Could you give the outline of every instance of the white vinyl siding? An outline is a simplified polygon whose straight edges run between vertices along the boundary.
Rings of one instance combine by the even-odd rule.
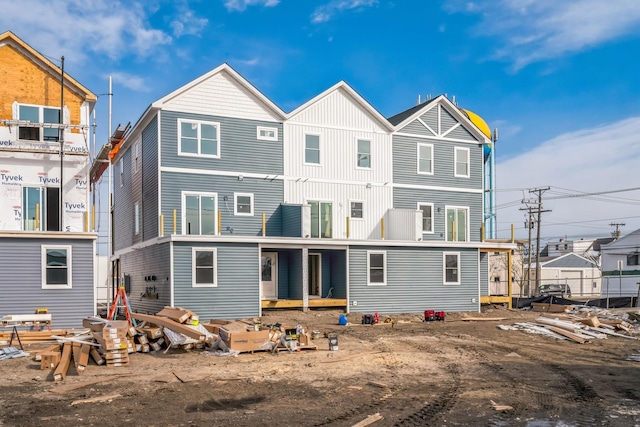
[[[217,248],[194,248],[192,250],[192,287],[217,287]]]
[[[443,252],[443,272],[444,284],[450,285],[455,284],[460,284],[460,253],[454,252]]]
[[[417,146],[417,174],[433,175],[433,161],[434,157],[433,152],[433,144],[423,144],[419,143]]]
[[[307,164],[320,165],[321,161],[320,144],[320,136],[315,134],[305,134],[305,146],[304,163]]]
[[[470,178],[470,153],[469,148],[455,147],[454,162],[455,163],[454,176],[459,177]]]
[[[371,140],[358,139],[356,140],[357,160],[357,168],[371,169]]]
[[[42,282],[42,289],[72,289],[72,246],[63,245],[43,245],[41,250]]]
[[[216,122],[206,122],[178,119],[178,155],[193,156],[215,158],[220,158],[220,124]]]
[[[385,286],[387,283],[386,251],[367,251],[367,284],[371,286]]]

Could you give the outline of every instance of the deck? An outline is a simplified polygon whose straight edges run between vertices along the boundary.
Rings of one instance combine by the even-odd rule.
[[[303,300],[293,299],[280,299],[278,300],[262,300],[261,305],[263,309],[281,309],[290,308],[303,309]],[[327,298],[310,298],[308,301],[308,308],[326,308],[328,307],[343,308],[347,307],[347,299]]]

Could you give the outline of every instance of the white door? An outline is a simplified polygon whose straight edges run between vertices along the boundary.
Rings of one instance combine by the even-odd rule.
[[[261,291],[262,299],[277,299],[277,253],[269,252],[263,252],[261,258]]]

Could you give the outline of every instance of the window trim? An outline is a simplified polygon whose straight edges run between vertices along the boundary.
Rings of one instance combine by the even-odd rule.
[[[219,210],[218,203],[219,201],[218,197],[218,193],[212,192],[183,191],[182,191],[181,194],[181,235],[190,236],[212,236],[219,235],[220,232],[218,228],[218,215]],[[213,234],[186,234],[186,196],[212,197],[216,198],[215,199],[215,209],[214,232]],[[202,228],[201,219],[201,211],[199,217],[200,222],[199,227]],[[201,204],[199,208],[201,210]]]
[[[20,107],[23,106],[27,107],[38,108],[38,123],[64,124],[64,111],[58,106],[53,106],[35,104],[21,103],[17,102],[17,109],[15,110],[17,113],[17,117],[14,117],[18,120],[22,120],[20,117]],[[56,128],[58,132],[57,133],[57,140],[45,140],[44,138],[45,136],[44,127],[37,127],[39,132],[39,140],[24,140],[33,142],[44,143],[59,144],[60,138],[60,128]],[[51,122],[44,122],[44,109],[57,110],[59,114],[59,123]],[[19,137],[18,135],[18,140],[22,140]],[[18,126],[19,128],[22,126]],[[18,134],[19,136],[19,129]]]
[[[470,149],[467,147],[454,147],[454,177],[470,178]],[[459,152],[466,152],[467,167],[466,174],[458,174],[457,169],[458,160]]]
[[[139,202],[135,202],[134,207],[134,235],[137,235],[136,236],[140,234],[140,209]]]
[[[124,185],[124,157],[120,157],[119,162],[118,160],[119,166],[119,179],[120,187],[123,187]]]
[[[277,127],[257,126],[256,131],[256,136],[257,140],[274,141],[278,141],[278,129]],[[274,132],[274,136],[272,137],[261,135],[261,131],[272,131]]]
[[[426,143],[418,143],[416,147],[417,169],[417,174],[422,175],[434,176],[434,145]],[[431,172],[425,172],[420,170],[420,162],[421,158],[420,155],[420,151],[421,147],[425,147],[430,149],[431,155]]]
[[[387,251],[373,250],[367,250],[367,286],[387,286],[388,281],[387,280],[387,272],[388,268],[387,263]],[[381,283],[375,282],[377,283],[372,283],[370,274],[371,270],[370,263],[370,256],[376,254],[383,254],[383,282]]]
[[[334,201],[330,199],[319,199],[306,199],[304,203],[310,206],[310,204],[316,202],[319,204],[318,233],[318,237],[310,237],[313,239],[333,239],[335,231],[335,220]],[[324,203],[331,204],[331,237],[323,237],[321,220],[322,220],[321,210]],[[310,236],[313,236],[313,222],[310,214],[309,222],[310,228]]]
[[[356,169],[365,170],[372,170],[372,141],[371,139],[361,138],[356,137],[355,139],[356,149]],[[369,143],[369,152],[367,153],[369,157],[369,165],[368,167],[362,166],[359,165],[359,158],[360,154],[359,149],[359,143],[360,141],[364,141]]]
[[[252,193],[234,193],[234,215],[237,216],[254,216],[254,194]],[[248,213],[238,212],[238,196],[245,197],[250,197],[250,213]]]
[[[356,199],[350,199],[349,202],[349,216],[350,220],[363,221],[364,221],[364,218],[365,204],[364,200]],[[351,215],[352,211],[352,203],[361,203],[362,207],[361,208],[362,215],[359,219],[358,217],[354,217]]]
[[[213,158],[217,159],[221,158],[221,142],[220,137],[221,131],[219,122],[194,120],[190,119],[179,118],[178,123],[177,130],[178,156],[185,156],[207,158]],[[184,123],[198,124],[197,135],[197,153],[182,152],[182,124]],[[217,147],[216,151],[217,155],[206,154],[202,154],[202,147],[201,126],[204,125],[216,126],[216,143]]]
[[[140,139],[139,139],[134,142],[134,143],[132,147],[132,155],[131,159],[132,169],[132,173],[135,174],[140,170],[139,166],[140,148]]]
[[[42,289],[72,289],[72,245],[41,245],[41,281]],[[67,284],[62,285],[60,284],[47,284],[47,250],[52,249],[63,249],[67,250]]]
[[[433,203],[423,202],[418,202],[417,205],[417,210],[422,211],[421,207],[424,206],[430,206],[431,208],[431,230],[429,231],[425,231],[423,226],[422,233],[425,234],[434,234],[434,228],[435,230],[434,224],[435,220],[434,209],[434,205]],[[422,224],[424,224],[424,214],[423,217]]]
[[[448,251],[443,253],[443,285],[461,285],[461,279],[460,281],[461,275],[460,252],[452,252]],[[447,255],[455,255],[457,258],[457,262],[456,266],[457,272],[457,282],[448,282],[446,274],[447,270],[446,261]]]
[[[214,247],[192,247],[192,266],[191,270],[192,276],[191,284],[193,288],[211,288],[218,287],[217,272],[218,274],[217,256],[217,252],[218,248]],[[213,252],[213,283],[196,283],[196,252]]]
[[[303,160],[303,164],[305,165],[319,167],[317,166],[322,166],[322,138],[321,134],[317,133],[305,132],[304,135],[304,139]],[[307,136],[318,136],[318,163],[310,163],[306,161],[307,143]]]

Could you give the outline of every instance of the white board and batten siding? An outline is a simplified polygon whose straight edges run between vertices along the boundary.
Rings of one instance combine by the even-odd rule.
[[[225,71],[221,71],[163,103],[163,110],[169,110],[178,112],[218,116],[223,116],[268,121],[279,121],[283,119],[259,100],[234,78]]]

